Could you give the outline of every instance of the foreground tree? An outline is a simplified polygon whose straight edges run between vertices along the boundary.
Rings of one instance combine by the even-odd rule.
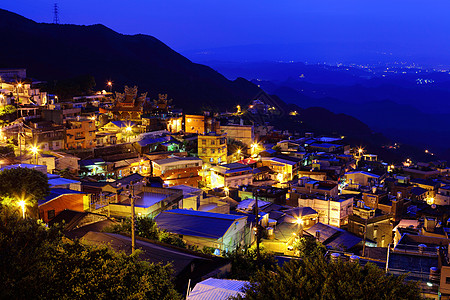
[[[165,231],[159,228],[156,223],[152,218],[148,217],[137,217],[135,221],[136,235],[140,237],[158,241],[180,247],[182,248],[186,248],[186,244],[181,238],[174,234]],[[131,235],[131,219],[127,217],[122,223],[114,225],[104,230],[105,232],[116,233],[126,233]]]
[[[164,266],[139,260],[138,254],[128,256],[123,253],[117,253],[106,247],[90,247],[77,242],[68,241],[63,238],[60,229],[56,227],[49,228],[31,219],[21,219],[17,213],[7,208],[2,207],[0,217],[0,299],[147,299],[180,299],[180,295],[175,290],[171,280],[172,272],[170,266]]]
[[[260,253],[260,257],[258,261],[257,253],[255,247],[252,247],[246,250],[242,249],[238,249],[232,252],[225,255],[225,257],[229,259],[231,264],[231,270],[229,278],[233,279],[244,280],[249,280],[251,276],[255,274],[258,270],[270,271],[275,270],[276,264],[275,259],[273,255],[263,250]]]
[[[404,277],[397,277],[385,274],[383,270],[370,263],[362,267],[357,263],[352,263],[339,260],[335,262],[328,262],[321,256],[306,258],[302,260],[293,260],[282,267],[277,267],[275,271],[259,270],[251,279],[251,283],[244,290],[245,295],[234,299],[349,299],[421,299],[418,285],[413,282],[405,282]]]

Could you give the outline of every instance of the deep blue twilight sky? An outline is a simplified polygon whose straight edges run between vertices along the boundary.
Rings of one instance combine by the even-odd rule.
[[[111,0],[107,1],[91,0],[15,0],[2,2],[0,8],[7,9],[39,22],[53,22],[53,2],[59,3],[61,23],[86,24],[101,23],[121,33],[130,34],[142,33],[153,35],[177,51],[248,45],[283,45],[290,49],[288,45],[300,45],[309,51],[314,52],[316,47],[328,48],[328,52],[340,52],[336,55],[368,50],[368,48],[383,52],[392,52],[396,55],[424,59],[450,58],[450,0],[304,0],[171,0],[158,1],[148,0]]]

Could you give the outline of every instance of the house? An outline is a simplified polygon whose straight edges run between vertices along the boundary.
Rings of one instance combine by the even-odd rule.
[[[66,130],[65,149],[85,149],[92,148],[96,146],[96,131],[95,120],[88,118],[82,118],[78,117],[74,119],[66,119],[65,126],[66,126]]]
[[[372,186],[380,183],[383,178],[384,180],[384,177],[376,174],[364,171],[351,171],[353,172],[349,172],[345,173],[345,177],[346,181],[350,184],[358,184],[362,186]]]
[[[213,132],[209,133],[204,135],[198,135],[198,156],[206,163],[215,164],[219,164],[227,162],[227,133],[220,134]]]
[[[319,213],[319,220],[320,222],[339,227],[348,223],[348,217],[352,214],[353,208],[353,197],[351,196],[346,197],[342,195],[338,197],[332,198],[326,195],[314,194],[316,195],[302,194],[290,193],[289,204],[300,207],[309,207],[315,210]]]
[[[240,215],[233,215],[205,212],[180,209],[174,209],[161,212],[154,220],[160,228],[172,233],[180,235],[189,246],[196,246],[200,248],[207,247],[211,247],[215,249],[214,254],[219,255],[225,252],[232,251],[238,247],[246,245],[246,236],[250,230],[247,225],[247,217]]]
[[[198,183],[201,179],[199,172],[202,168],[203,163],[202,159],[194,157],[183,157],[173,156],[168,158],[155,160],[151,162],[152,164],[153,176],[158,176],[162,178],[168,186],[181,185],[179,184],[188,185],[194,187],[198,187]]]
[[[138,181],[132,181],[137,184],[131,185],[131,182],[125,183],[118,185],[113,183],[117,190],[118,198],[118,202],[108,204],[108,212],[110,216],[123,218],[131,216],[131,202],[134,194],[134,200],[135,212],[137,215],[148,216],[152,217],[167,209],[177,208],[183,197],[182,191],[166,188],[159,188],[143,186]]]
[[[315,237],[324,245],[327,247],[330,247],[337,250],[350,251],[362,243],[362,239],[342,229],[324,224],[320,222],[305,230],[306,232]]]
[[[89,209],[90,200],[88,194],[83,192],[62,188],[56,188],[50,190],[50,194],[44,199],[38,201],[39,218],[47,223],[51,220],[61,212],[67,209],[83,212]]]
[[[401,238],[395,247],[389,249],[386,270],[388,274],[406,276],[405,280],[411,280],[418,281],[424,297],[431,299],[448,299],[450,296],[450,267],[448,263],[449,243],[449,239],[409,234],[405,233]]]
[[[219,187],[223,186],[230,187],[237,187],[241,185],[248,185],[253,183],[253,171],[251,167],[238,163],[233,163],[229,164],[226,164],[213,167],[211,173],[211,185],[214,187]]]
[[[262,166],[267,166],[271,168],[277,175],[276,177],[279,182],[284,182],[292,180],[295,175],[302,160],[303,159],[293,157],[285,156],[279,156],[275,157],[261,157],[261,162]]]
[[[375,243],[377,247],[386,247],[393,241],[393,218],[391,214],[383,214],[378,210],[365,206],[362,201],[358,201],[358,205],[353,208],[353,214],[348,217],[348,231],[362,238],[366,237],[366,240]]]
[[[114,133],[118,141],[119,140],[125,140],[130,141],[132,136],[133,138],[136,134],[136,123],[131,121],[111,121],[105,125],[100,129],[104,132],[109,133]]]
[[[312,180],[308,177],[303,177],[299,179],[297,184],[292,184],[291,187],[290,193],[301,194],[315,194],[326,195],[329,197],[333,198],[337,197],[339,193],[338,186],[336,182]]]
[[[64,149],[65,137],[65,130],[64,126],[60,125],[50,122],[39,120],[33,120],[28,124],[24,124],[23,129],[23,133],[20,137],[20,143],[21,147],[26,149],[27,145],[38,145],[41,151],[57,150]]]
[[[224,133],[228,134],[227,135],[227,139],[229,140],[233,140],[241,142],[249,146],[255,141],[253,126],[251,125],[242,125],[232,124],[228,124],[226,125],[220,125],[218,132],[223,134]]]
[[[187,133],[191,133],[204,134],[205,132],[205,117],[202,115],[185,115],[184,130]]]
[[[209,278],[196,284],[194,288],[188,294],[186,300],[226,300],[232,297],[240,296],[244,296],[243,290],[244,286],[250,283],[247,281],[235,280],[227,279]]]

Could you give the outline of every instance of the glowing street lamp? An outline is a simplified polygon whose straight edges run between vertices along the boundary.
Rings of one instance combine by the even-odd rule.
[[[24,220],[25,218],[25,208],[26,202],[23,200],[21,200],[18,202],[18,206],[20,206],[22,210],[22,214]]]
[[[225,196],[228,197],[229,195],[229,188],[228,187],[224,187]]]
[[[34,154],[35,158],[35,164],[38,164],[37,157],[39,150],[40,149],[36,146],[32,146],[30,149],[30,153],[31,152]]]
[[[302,218],[300,217],[296,219],[296,222],[299,226],[299,236],[302,237],[303,237],[303,226],[304,222]]]
[[[107,85],[110,92],[112,92],[112,85],[113,85],[112,81],[107,81]]]

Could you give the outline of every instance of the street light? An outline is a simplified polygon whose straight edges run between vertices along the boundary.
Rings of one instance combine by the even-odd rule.
[[[224,187],[225,196],[228,197],[229,195],[229,188],[228,187]]]
[[[25,219],[25,208],[26,202],[24,200],[20,200],[18,203],[18,206],[20,206],[22,210],[23,219]]]
[[[30,151],[34,154],[35,158],[35,164],[38,164],[37,157],[38,151],[39,153],[39,148],[36,146],[32,146],[30,149]]]
[[[296,222],[299,226],[299,236],[302,237],[303,237],[303,226],[304,222],[302,218],[300,217],[296,219]]]
[[[112,81],[107,81],[107,85],[110,92],[112,92],[112,85],[113,85]]]

